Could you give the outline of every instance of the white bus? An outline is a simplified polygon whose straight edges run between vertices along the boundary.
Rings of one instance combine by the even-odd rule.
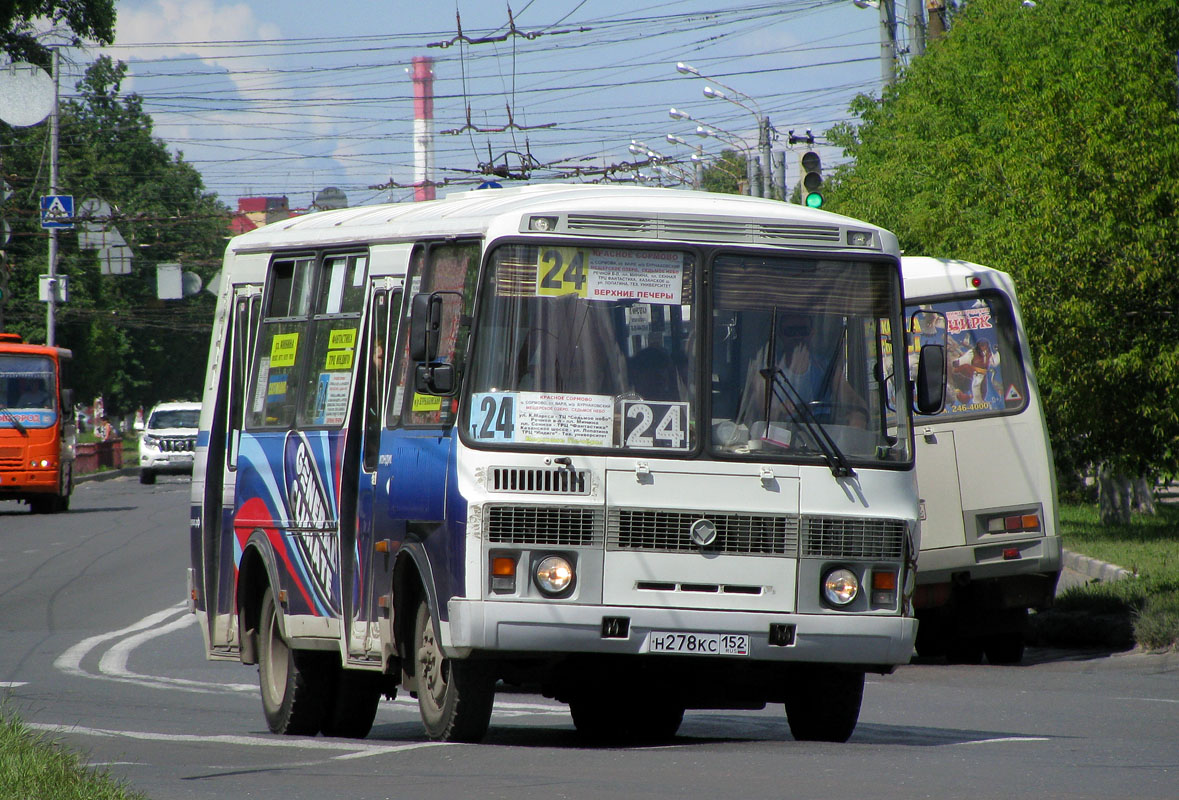
[[[938,341],[946,341],[948,369],[944,408],[940,413],[915,419],[918,481],[923,505],[922,540],[915,603],[920,625],[916,651],[923,656],[946,656],[951,662],[980,663],[984,655],[991,664],[1010,664],[1022,661],[1028,610],[1050,606],[1061,567],[1061,544],[1058,534],[1055,475],[1048,435],[1014,285],[1009,274],[965,261],[904,256],[902,266],[909,314],[937,310]]]
[[[647,188],[536,186],[468,192],[433,202],[329,211],[284,221],[234,238],[225,256],[192,483],[190,596],[210,657],[258,665],[264,714],[272,732],[364,737],[381,699],[401,688],[417,698],[426,733],[436,740],[479,741],[489,724],[496,686],[519,684],[569,704],[575,727],[584,735],[654,739],[674,735],[687,708],[757,708],[783,702],[795,738],[845,741],[857,722],[866,671],[884,674],[909,661],[917,630],[910,603],[918,539],[910,380],[891,381],[908,373],[907,346],[891,338],[904,324],[898,247],[892,233],[856,220],[767,200]],[[914,382],[926,409],[940,407],[944,351],[932,345]]]

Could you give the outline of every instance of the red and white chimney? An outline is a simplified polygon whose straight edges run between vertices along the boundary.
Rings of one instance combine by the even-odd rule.
[[[412,77],[414,88],[414,142],[415,154],[413,180],[415,188],[414,201],[435,200],[435,187],[433,183],[434,152],[433,145],[433,58],[422,56],[412,58]]]

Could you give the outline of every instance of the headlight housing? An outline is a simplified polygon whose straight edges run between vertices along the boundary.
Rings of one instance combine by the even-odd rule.
[[[557,555],[548,555],[538,560],[535,564],[533,571],[534,582],[538,589],[544,594],[551,597],[561,596],[571,591],[575,581],[575,572],[572,562],[563,556]]]
[[[846,607],[855,601],[859,594],[860,585],[858,576],[850,569],[841,567],[830,570],[824,577],[822,587],[822,595],[824,600],[835,607]]]
[[[148,434],[144,434],[141,441],[143,446],[154,447],[152,448],[158,447],[159,438]]]

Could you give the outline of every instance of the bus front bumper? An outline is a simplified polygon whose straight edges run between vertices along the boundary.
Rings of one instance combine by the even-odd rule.
[[[448,602],[449,624],[442,626],[443,645],[461,653],[473,650],[555,654],[562,653],[646,654],[650,632],[698,634],[748,634],[750,645],[749,656],[733,656],[757,661],[846,663],[894,666],[910,662],[918,623],[914,618],[893,615],[760,613],[660,608],[482,601],[457,598]],[[618,619],[626,619],[626,637],[617,637]],[[771,644],[771,625],[776,628],[778,640],[789,639],[788,643]],[[605,635],[612,625],[614,635]]]

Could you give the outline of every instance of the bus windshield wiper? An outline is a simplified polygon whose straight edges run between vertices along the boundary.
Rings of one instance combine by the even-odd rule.
[[[20,421],[15,414],[14,414],[6,407],[0,407],[0,412],[10,419],[13,425],[21,435],[27,436],[27,431],[24,425]]]
[[[771,383],[775,399],[786,409],[796,423],[802,425],[820,450],[834,477],[852,477],[856,474],[848,462],[844,454],[824,426],[818,420],[811,409],[802,399],[800,394],[781,369],[761,370],[762,375]]]

